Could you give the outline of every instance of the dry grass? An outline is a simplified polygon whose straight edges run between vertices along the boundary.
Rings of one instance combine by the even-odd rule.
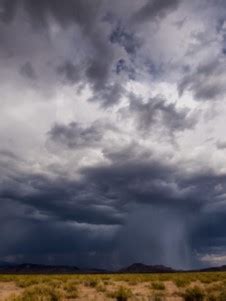
[[[226,273],[183,273],[161,274],[126,274],[92,275],[25,275],[21,276],[17,275],[0,275],[0,301],[65,301],[69,300],[86,301],[103,301],[118,300],[124,301],[128,300],[135,301],[199,301],[226,301]]]

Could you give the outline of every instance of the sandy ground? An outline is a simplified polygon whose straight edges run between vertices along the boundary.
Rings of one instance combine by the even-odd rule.
[[[19,295],[22,291],[22,289],[18,288],[15,283],[11,282],[4,282],[0,283],[0,300],[3,301],[1,300],[6,300],[8,298],[13,295]]]

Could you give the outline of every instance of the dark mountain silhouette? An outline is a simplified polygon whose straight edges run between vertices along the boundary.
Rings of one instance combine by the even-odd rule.
[[[218,272],[222,271],[226,271],[226,265],[222,265],[224,266],[214,267],[205,268],[198,271],[207,272],[214,272],[214,271]]]
[[[97,274],[110,273],[156,273],[175,272],[172,268],[161,265],[155,265],[151,266],[140,263],[135,263],[129,266],[113,272],[108,270],[92,268],[88,269],[81,269],[77,267],[73,266],[59,266],[43,265],[28,263],[21,264],[9,265],[6,264],[0,265],[0,273],[25,274],[52,274],[56,273],[67,274],[79,274],[83,273],[88,274],[93,273]]]
[[[161,265],[147,265],[140,263],[135,263],[127,267],[120,270],[119,272],[124,273],[164,273],[175,272],[175,270],[169,267],[168,267]]]
[[[60,266],[43,265],[27,263],[22,263],[24,264],[12,265],[4,265],[0,266],[0,273],[13,274],[52,274],[59,273],[63,274],[72,273],[77,273],[80,271],[78,267]]]
[[[127,267],[125,267],[116,271],[112,271],[108,270],[94,268],[86,269],[82,269],[75,266],[65,266],[61,265],[57,266],[51,265],[33,264],[31,263],[15,264],[4,262],[0,262],[0,274],[96,274],[119,273],[162,273],[185,272],[211,272],[226,271],[226,265],[218,267],[212,267],[201,269],[191,270],[187,271],[177,270],[171,268],[163,265],[146,265],[142,263],[135,263]]]

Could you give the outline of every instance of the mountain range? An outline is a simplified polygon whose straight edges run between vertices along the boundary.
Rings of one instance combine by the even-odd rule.
[[[115,271],[109,270],[91,268],[89,269],[82,269],[78,267],[74,266],[58,265],[59,266],[51,265],[47,265],[27,263],[17,264],[13,264],[5,262],[0,262],[0,274],[88,274],[93,273],[93,274],[116,273],[164,273],[185,272],[189,272],[196,271],[200,272],[219,271],[226,271],[226,265],[218,267],[211,267],[203,269],[186,271],[184,270],[178,270],[162,265],[146,265],[142,263],[135,263],[131,265],[121,269]]]

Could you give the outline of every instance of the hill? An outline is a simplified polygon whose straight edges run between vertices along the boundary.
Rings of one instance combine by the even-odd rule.
[[[140,263],[135,263],[127,267],[120,270],[119,271],[119,272],[124,273],[165,273],[174,272],[176,271],[171,268],[163,265],[147,265]]]

